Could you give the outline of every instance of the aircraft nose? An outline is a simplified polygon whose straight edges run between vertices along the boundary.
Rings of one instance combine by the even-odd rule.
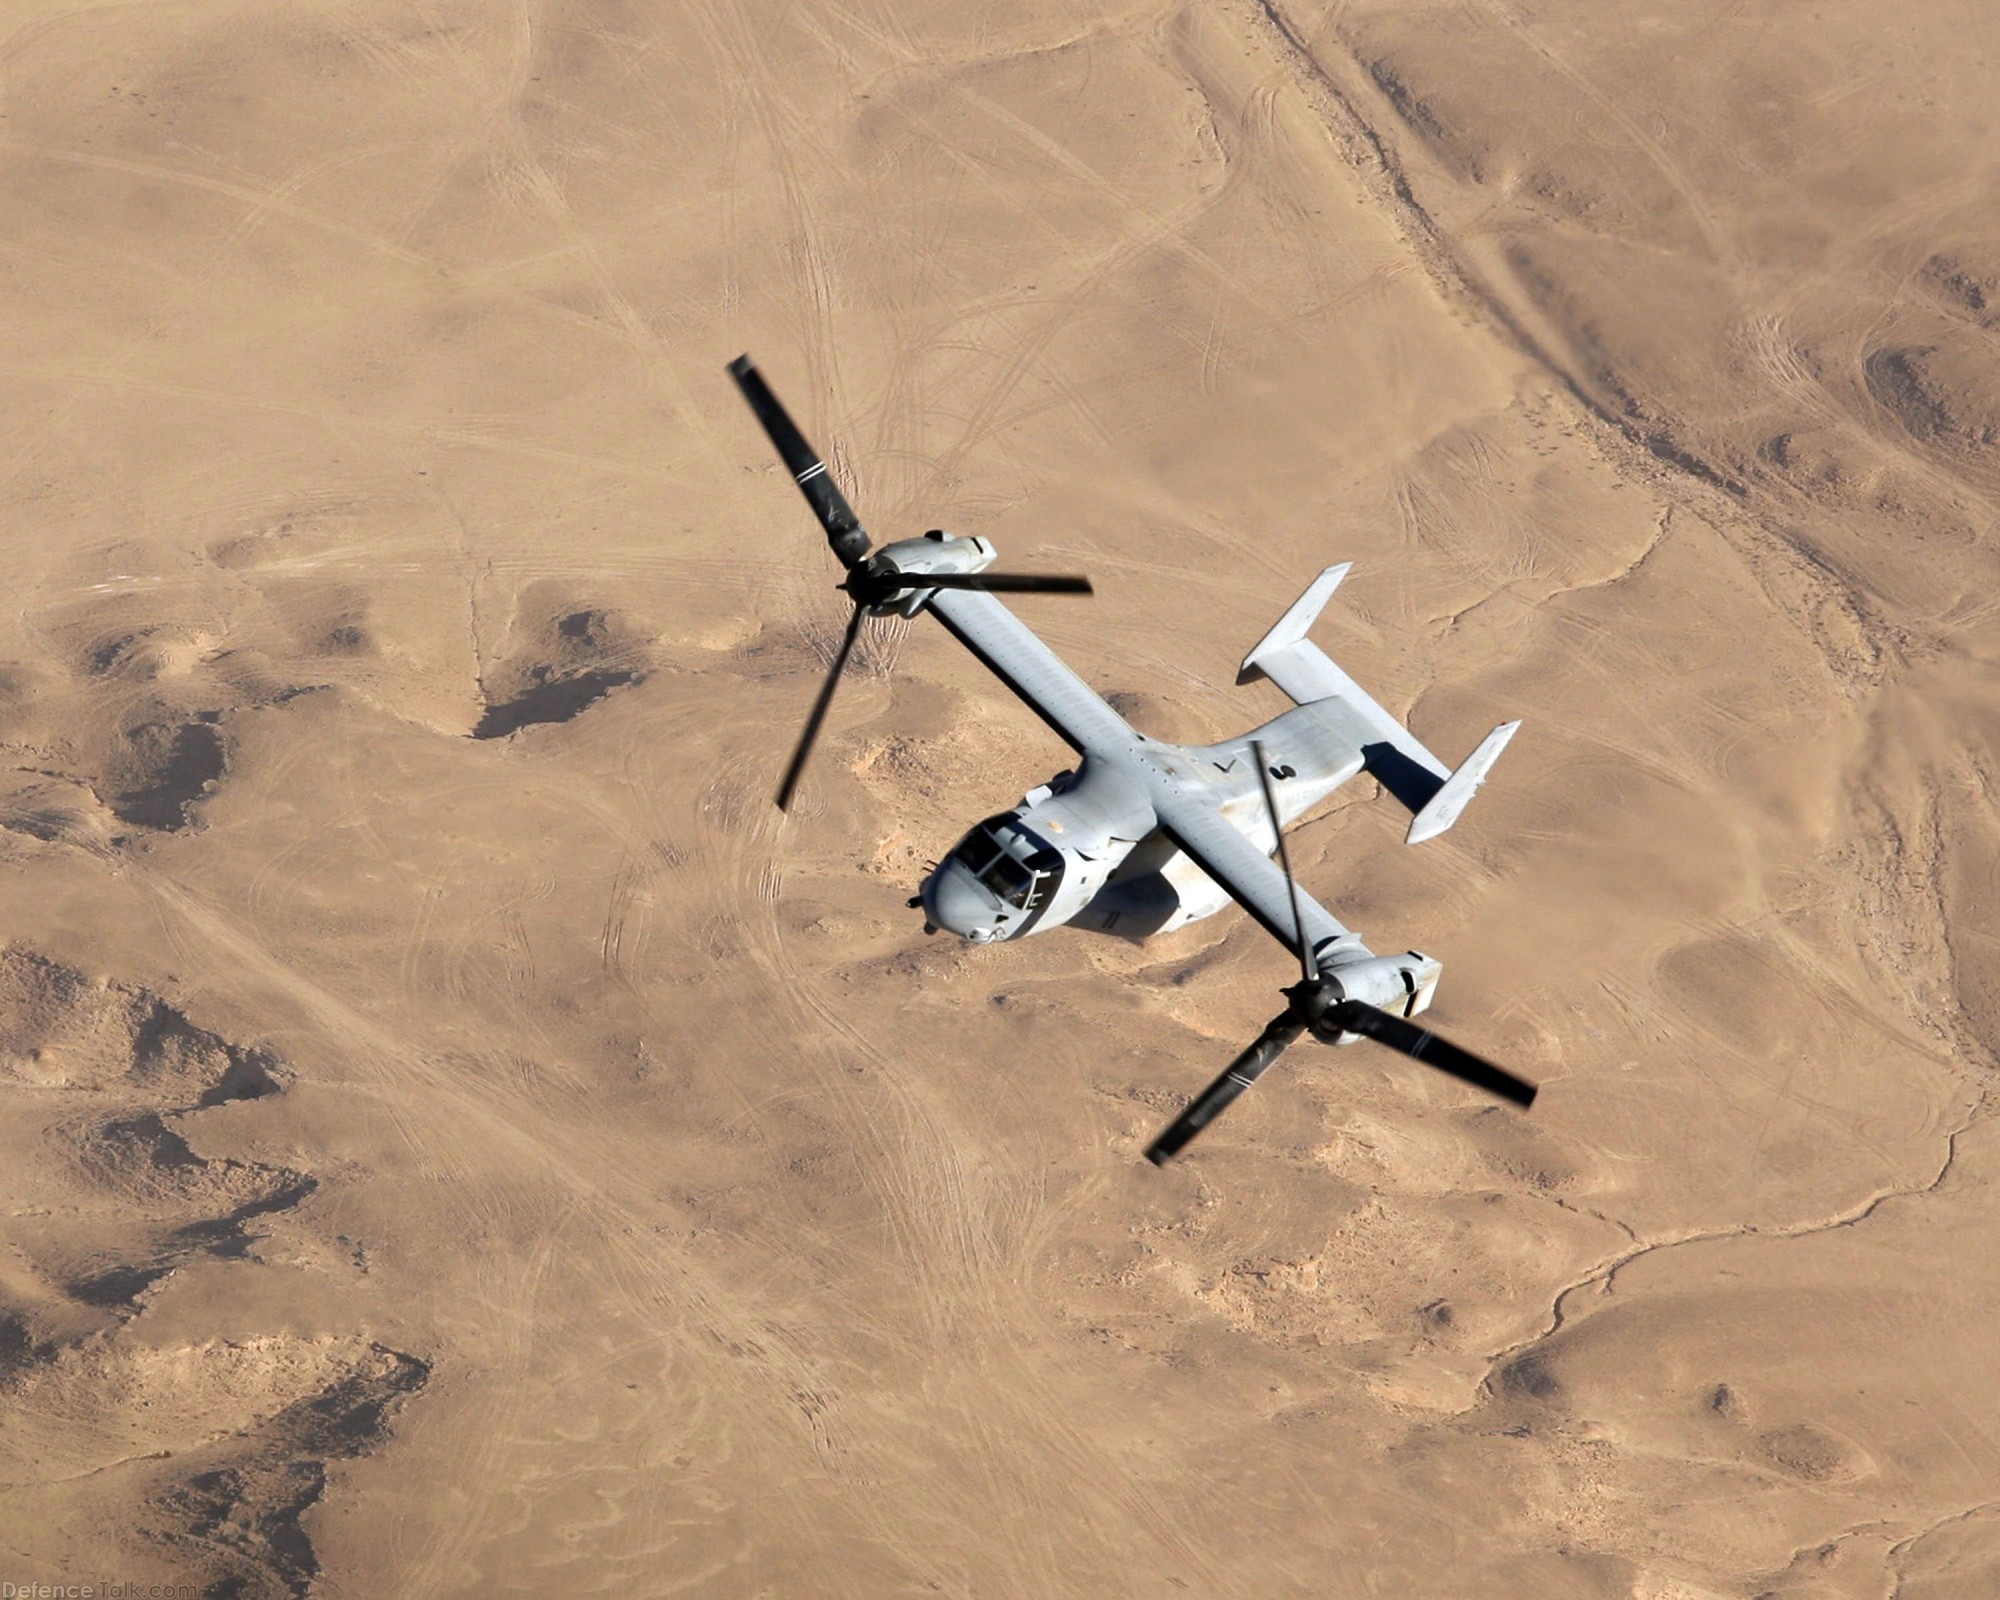
[[[938,927],[980,944],[1005,937],[1000,900],[958,862],[949,860],[923,884],[922,901],[928,920]]]

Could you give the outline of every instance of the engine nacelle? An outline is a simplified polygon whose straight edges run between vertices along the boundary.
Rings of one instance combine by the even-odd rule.
[[[894,542],[874,552],[869,558],[870,565],[899,575],[946,574],[969,574],[985,570],[998,557],[995,547],[987,540],[979,536],[953,537],[940,530],[931,530],[920,537]],[[914,586],[898,589],[892,597],[869,608],[874,614],[913,617],[936,591]]]
[[[1326,975],[1339,987],[1343,998],[1360,1000],[1396,1015],[1411,1018],[1429,1006],[1442,970],[1440,961],[1413,950],[1399,955],[1373,957],[1326,968]],[[1316,1026],[1313,1033],[1328,1043],[1350,1043],[1360,1036],[1336,1030],[1325,1034]]]

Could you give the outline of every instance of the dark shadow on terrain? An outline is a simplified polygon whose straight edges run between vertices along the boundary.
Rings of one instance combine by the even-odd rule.
[[[359,1456],[386,1437],[391,1409],[422,1389],[432,1374],[428,1362],[377,1345],[367,1365],[316,1395],[294,1403],[244,1441],[250,1446],[222,1464],[199,1472],[163,1497],[162,1506],[181,1526],[154,1532],[165,1543],[206,1545],[221,1573],[205,1588],[205,1596],[234,1600],[277,1594],[306,1597],[321,1570],[302,1519],[324,1494],[328,1461]]]
[[[535,668],[534,681],[512,700],[490,706],[470,735],[475,739],[505,738],[526,725],[569,721],[613,689],[636,680],[637,674],[629,670],[593,669],[562,677],[548,677],[549,668]]]
[[[254,1218],[293,1208],[312,1195],[319,1186],[313,1178],[301,1177],[263,1198],[245,1202],[223,1216],[184,1225],[171,1236],[174,1241],[200,1249],[218,1258],[237,1259],[243,1258],[256,1237],[244,1225]]]
[[[230,1057],[230,1064],[219,1081],[204,1092],[197,1101],[197,1108],[207,1108],[239,1100],[261,1098],[279,1091],[280,1085],[272,1070],[276,1063],[274,1058],[262,1052],[223,1044]]]
[[[225,770],[225,749],[219,730],[209,722],[199,720],[179,725],[149,724],[132,730],[127,736],[138,757],[147,782],[110,798],[108,805],[115,815],[127,823],[168,832],[186,826],[188,809]]]
[[[156,1113],[149,1112],[105,1123],[98,1132],[104,1146],[123,1153],[120,1165],[143,1164],[196,1175],[206,1170],[247,1168],[271,1185],[268,1192],[242,1201],[224,1213],[180,1225],[156,1240],[145,1260],[120,1262],[72,1280],[63,1286],[73,1299],[97,1309],[131,1311],[145,1291],[196,1252],[220,1259],[242,1259],[259,1236],[247,1226],[256,1218],[294,1208],[316,1192],[318,1180],[283,1168],[203,1159]]]
[[[130,1310],[151,1285],[172,1271],[178,1262],[171,1259],[139,1265],[122,1264],[64,1284],[65,1292],[75,1301],[99,1310]]]
[[[13,1312],[0,1313],[0,1383],[39,1360],[47,1360],[54,1354],[51,1346],[35,1342],[26,1319]]]
[[[224,1055],[228,1063],[219,1078],[203,1091],[196,1102],[197,1108],[207,1108],[235,1101],[260,1098],[278,1092],[281,1086],[274,1072],[277,1060],[264,1051],[234,1045],[213,1033],[195,1026],[178,1010],[159,998],[150,996],[151,1006],[134,1033],[132,1049],[135,1074],[141,1077],[171,1073],[179,1061]]]

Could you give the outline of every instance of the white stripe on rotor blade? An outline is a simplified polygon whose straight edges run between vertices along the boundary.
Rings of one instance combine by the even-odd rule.
[[[804,472],[798,475],[796,482],[802,484],[826,470],[825,463],[821,461],[817,461]]]

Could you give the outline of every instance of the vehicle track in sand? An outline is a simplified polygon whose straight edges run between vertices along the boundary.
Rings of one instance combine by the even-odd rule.
[[[1524,355],[1554,380],[1574,408],[1576,424],[1588,429],[1601,455],[1631,481],[1647,484],[1679,508],[1715,524],[1772,593],[1807,596],[1781,607],[1813,616],[1844,615],[1861,631],[1893,638],[1899,631],[1861,588],[1798,533],[1776,529],[1749,516],[1716,468],[1628,417],[1614,414],[1595,401],[1492,289],[1425,208],[1395,147],[1363,111],[1371,92],[1359,82],[1367,76],[1347,54],[1316,54],[1278,0],[1257,0],[1257,13],[1299,75],[1302,86],[1360,178],[1403,234],[1409,247],[1447,300],[1474,313],[1500,341]],[[1837,638],[1828,638],[1824,654],[1832,671],[1852,678],[1857,662]]]
[[[750,1234],[767,1266],[757,1283],[723,1280],[657,1238],[659,1178],[632,1149],[607,1152],[573,1091],[540,1074],[526,1079],[484,1047],[444,1050],[396,1037],[383,1015],[369,1019],[281,952],[250,961],[291,892],[297,853],[260,870],[258,892],[234,912],[163,868],[139,867],[187,971],[218,962],[305,1010],[316,1051],[339,1056],[368,1119],[384,1118],[411,1158],[398,1180],[446,1197],[436,1226],[474,1243],[475,1272],[450,1323],[480,1330],[469,1347],[433,1350],[439,1378],[410,1425],[446,1427],[494,1378],[467,1389],[461,1367],[468,1356],[486,1373],[547,1371],[551,1341],[569,1337],[565,1258],[612,1241],[604,1313],[616,1326],[658,1325],[665,1359],[692,1373],[709,1369],[719,1343],[736,1347],[748,1394],[704,1411],[708,1443],[752,1431],[760,1454],[808,1448],[855,1499],[852,1509],[886,1553],[906,1549],[913,1506],[929,1503],[928,1523],[948,1521],[968,1470],[983,1461],[1002,1501],[1041,1519],[1055,1543],[1024,1546],[1019,1573],[1023,1593],[1085,1556],[1055,1498],[1068,1475],[1113,1486],[1130,1483],[1120,1457],[1104,1455],[1073,1395],[1050,1376],[1043,1348],[1056,1331],[1019,1332],[1020,1233],[1044,1202],[1040,1176],[1003,1183],[970,1167],[976,1132],[929,1081],[925,1065],[839,1021],[839,996],[817,979],[757,1028],[770,1051],[800,1054],[820,1110],[833,1113],[901,1241],[892,1258],[918,1274],[929,1319],[864,1318],[856,1331],[924,1366],[936,1341],[991,1345],[979,1382],[940,1397],[956,1474],[886,1490],[855,1476],[852,1433],[820,1340],[793,1336],[792,1287],[869,1269],[880,1241],[789,1239],[777,1225]],[[475,974],[464,958],[500,937],[510,890],[475,916],[440,881],[417,875],[407,887],[419,924],[398,941],[406,1010],[441,996],[449,1011],[509,988],[483,952]],[[756,793],[742,831],[721,836],[738,863],[721,881],[746,928],[766,930],[745,949],[772,994],[798,990],[797,966],[777,918],[765,796]],[[470,1579],[474,1557],[505,1544],[517,1502],[511,1487],[461,1525],[412,1574],[413,1593],[453,1592]],[[520,1397],[485,1419],[461,1486],[515,1482],[546,1418],[535,1400]],[[1176,1527],[1176,1512],[1126,1487],[1105,1512],[1159,1540],[1178,1568],[1205,1570]],[[693,1427],[664,1418],[656,1436],[618,1446],[662,1462],[697,1445]],[[597,813],[615,853],[650,855],[649,829]],[[354,797],[344,812],[393,861],[385,825]],[[462,747],[490,773],[466,780],[468,800],[517,763]],[[672,1538],[642,1522],[638,1506],[619,1549]],[[524,1040],[524,1053],[559,1065],[560,1045]],[[671,729],[647,720],[656,748],[677,747]],[[287,758],[272,781],[296,781],[298,760]],[[533,901],[540,878],[528,872],[517,887]]]
[[[1745,260],[1730,230],[1715,216],[1698,183],[1692,180],[1663,144],[1620,104],[1616,96],[1600,90],[1589,74],[1579,69],[1507,0],[1470,0],[1471,4],[1493,17],[1510,37],[1572,87],[1604,121],[1619,130],[1670,187],[1694,223],[1714,264],[1734,276],[1745,271]]]
[[[541,1187],[562,1198],[556,1218],[531,1224],[544,1240],[526,1264],[506,1248],[479,1252],[483,1340],[498,1336],[516,1360],[538,1337],[532,1285],[549,1271],[559,1228],[584,1228],[603,1251],[609,1291],[627,1325],[658,1326],[663,1340],[703,1357],[715,1341],[765,1351],[753,1368],[763,1379],[737,1398],[735,1419],[784,1438],[797,1436],[793,1390],[812,1385],[810,1369],[777,1355],[758,1339],[768,1330],[754,1315],[726,1309],[740,1300],[737,1286],[706,1282],[690,1257],[660,1253],[651,1243],[655,1213],[641,1198],[655,1192],[651,1171],[563,1116],[563,1103],[504,1075],[467,1080],[463,1068],[407,1044],[277,958],[200,895],[163,873],[148,870],[140,881],[159,903],[177,943],[189,956],[223,950],[245,975],[270,986],[315,1019],[315,1032],[325,1042],[346,1041],[345,1063],[374,1107],[387,1116],[415,1160],[415,1174],[450,1213],[454,1237],[506,1240],[542,1206],[523,1212],[523,1187]],[[429,1564],[412,1593],[434,1593],[451,1581],[445,1553]],[[505,1178],[458,1152],[469,1148],[504,1157]],[[417,1090],[429,1104],[428,1114],[409,1106]],[[489,1462],[505,1437],[495,1429]]]
[[[877,1201],[899,1273],[914,1289],[907,1306],[916,1323],[880,1324],[869,1333],[898,1347],[912,1372],[930,1371],[929,1348],[978,1349],[972,1392],[932,1396],[939,1427],[949,1419],[974,1430],[964,1448],[984,1465],[989,1501],[1021,1527],[1047,1529],[1014,1554],[1012,1586],[1022,1593],[1045,1592],[1054,1573],[1088,1555],[1074,1543],[1073,1517],[1055,1515],[1055,1482],[1090,1483],[1108,1499],[1106,1514],[1149,1532],[1176,1567],[1201,1583],[1222,1582],[1221,1572],[1188,1539],[1175,1509],[1159,1505],[1133,1485],[1128,1464],[1092,1435],[1086,1408],[1052,1378],[1046,1350],[1060,1346],[1060,1331],[1042,1311],[1024,1331],[1021,1318],[1033,1311],[1021,1283],[1061,1221],[1050,1209],[1036,1162],[1014,1170],[980,1156],[987,1136],[975,1107],[962,1107],[938,1087],[928,1049],[912,1047],[909,1022],[885,1017],[879,1035],[850,1020],[851,997],[794,950],[774,901],[756,890],[783,835],[773,812],[770,819],[716,842],[736,859],[728,873],[755,914],[742,916],[747,957],[779,1012],[757,1022],[758,1031],[807,1071],[810,1084],[791,1090],[832,1120],[856,1164],[856,1177]],[[965,1486],[954,1474],[902,1484],[893,1500],[870,1501],[869,1525],[891,1547],[904,1541],[912,1524],[949,1525]],[[758,1232],[762,1252],[784,1259],[808,1283],[868,1269],[880,1243],[821,1240],[809,1251],[774,1227]],[[840,1403],[828,1399],[824,1425],[837,1425]],[[1086,1199],[1076,1194],[1057,1210],[1072,1214]]]
[[[1841,1111],[1815,1050],[1934,1063],[1968,1041],[1872,1020],[1871,961],[1937,999],[1983,960],[1983,927],[1898,949],[1947,892],[1948,807],[1984,806],[1978,768],[1947,758],[1951,698],[1896,765],[1913,645],[1808,526],[1786,540],[1646,435],[1523,377],[1536,349],[1464,272],[1463,229],[1431,227],[1375,90],[1325,44],[1353,7],[1316,12],[1307,63],[1279,7],[1133,8],[1082,25],[852,0],[787,13],[720,3],[646,15],[540,0],[517,8],[425,7],[412,34],[353,15],[352,59],[394,98],[355,104],[353,142],[268,148],[257,177],[183,153],[152,164],[237,186],[45,162],[75,189],[160,201],[208,244],[139,302],[166,353],[69,358],[40,344],[16,360],[29,489],[65,470],[98,549],[24,539],[21,633],[103,711],[140,692],[123,673],[148,609],[228,640],[216,683],[335,677],[338,689],[242,718],[242,753],[207,834],[52,845],[30,825],[4,839],[23,872],[88,862],[67,937],[121,917],[144,962],[268,1025],[310,1075],[240,1135],[351,1152],[284,1240],[306,1285],[322,1220],[382,1219],[344,1315],[397,1321],[437,1369],[377,1460],[348,1463],[321,1510],[327,1584],[385,1577],[420,1596],[517,1589],[1121,1592],[1320,1592],[1364,1543],[1387,1584],[1446,1570],[1467,1587],[1635,1525],[1605,1462],[1620,1439],[1483,1435],[1437,1402],[1582,1328],[1695,1235],[1608,1216],[1703,1126],[1641,1127],[1682,1084],[1740,1123],[1752,1164]],[[1193,954],[947,957],[917,941],[902,874],[981,810],[999,767],[1067,758],[939,635],[874,626],[819,773],[781,824],[768,790],[841,621],[816,533],[719,371],[742,334],[883,540],[944,519],[1027,530],[1015,565],[1077,566],[1129,597],[1047,615],[1048,638],[1095,682],[1153,690],[1162,713],[1270,702],[1274,689],[1207,703],[1325,546],[1370,537],[1384,575],[1334,628],[1395,702],[1453,729],[1484,699],[1550,682],[1505,832],[1469,833],[1406,866],[1442,928],[1489,914],[1501,963],[1552,904],[1522,864],[1685,827],[1719,866],[1655,923],[1595,885],[1575,904],[1619,931],[1608,987],[1532,971],[1495,1008],[1573,1082],[1637,1059],[1600,1167],[1562,1162],[1418,1093],[1347,1115],[1321,1079],[1177,1176],[1124,1167],[1202,1035],[1225,1058],[1278,956],[1254,927]],[[306,290],[359,314],[415,302],[449,320],[446,387],[423,323],[391,363],[410,389],[215,365],[203,303],[257,278],[264,256],[324,264]],[[1731,656],[1800,659],[1787,626],[1752,646],[1744,616],[1786,613],[1871,720],[1867,748],[1823,765],[1883,813],[1852,861],[1810,861],[1811,785],[1758,759],[1765,694],[1815,718],[1819,685],[1674,650],[1675,593],[1745,598],[1708,616]],[[575,725],[468,738],[514,674],[577,664],[531,645],[525,588],[590,572],[658,642],[612,664],[652,675]],[[1687,144],[1637,114],[1606,118],[1584,44],[1547,31],[1535,77],[1601,125],[1699,256],[1735,243]],[[1918,1586],[1987,1508],[1958,1495],[1831,1536]],[[1810,286],[1758,333],[1773,393],[1871,418],[1852,370],[1816,371]],[[96,414],[183,418],[250,448],[188,469],[121,442],[78,453]],[[1881,1112],[1852,1163],[1872,1187],[1759,1224],[1882,1226],[1882,1163],[1930,1146]],[[516,336],[582,375],[558,414],[489,382]],[[1732,1031],[1721,1005],[1676,1009],[1741,944],[1747,983],[1788,993]],[[356,514],[244,484],[298,470],[374,473]],[[913,706],[962,743],[928,763],[879,735]],[[1593,523],[1597,465],[1670,510]],[[1444,20],[1533,31],[1530,6],[1500,1]],[[1501,1462],[1476,1515],[1447,1494]],[[1786,1056],[1788,1005],[1819,1019]],[[350,651],[299,651],[352,621]]]
[[[1774,538],[1753,507],[1733,505],[1704,480],[1663,470],[1631,448],[1646,443],[1594,409],[1572,388],[1584,418],[1613,461],[1679,506],[1712,523],[1774,595],[1810,595],[1806,631],[1820,644],[1829,672],[1863,697],[1900,676],[1901,660],[1875,664],[1852,653],[1838,631],[1828,634],[1821,616],[1845,614],[1861,630],[1890,640],[1910,637],[1870,599],[1860,578],[1803,535]],[[1894,1198],[1921,1204],[1949,1177],[1959,1136],[1982,1114],[1978,1096],[1951,1127],[1939,1129],[1945,1146],[1936,1167],[1866,1194],[1831,1215],[1804,1216],[1786,1223],[1705,1230],[1687,1238],[1646,1239],[1558,1293],[1545,1332],[1495,1354],[1484,1388],[1490,1395],[1503,1368],[1531,1354],[1599,1308],[1583,1292],[1595,1284],[1607,1294],[1622,1266],[1643,1256],[1712,1239],[1757,1236],[1794,1239],[1866,1224]],[[1483,311],[1498,331],[1560,376],[1454,254],[1420,207],[1388,141],[1365,121],[1340,69],[1312,60],[1301,36],[1273,4],[1263,10],[1298,58],[1334,93],[1337,116],[1349,125],[1360,171],[1375,167],[1384,204],[1405,223],[1418,250],[1452,293]],[[1787,333],[1787,319],[1808,291],[1801,285],[1789,303],[1755,326],[1765,376],[1810,419],[1855,432],[1853,412],[1801,361]],[[1917,458],[1909,467],[1948,507],[1965,503],[1967,484],[1930,462]],[[1962,200],[1955,184],[1949,191],[1908,200],[1884,224],[1885,235],[1917,213]],[[1885,880],[1883,892],[1904,917],[1924,896],[1921,867],[1905,881]],[[1705,240],[1715,249],[1719,224],[1679,175],[1669,171],[1677,190],[1695,206]],[[1819,974],[1830,999],[1851,1017],[1868,1015],[1861,1003],[1827,973]],[[1892,454],[1908,459],[1913,452],[1892,438],[1885,443]],[[1650,1001],[1644,1007],[1656,1028],[1668,1021]],[[1810,952],[1799,952],[1804,973],[1818,970]],[[1728,1044],[1711,1032],[1706,1041],[1712,1051]],[[1919,1053],[1934,1056],[1938,1044],[1924,1040]],[[1873,243],[1856,242],[1855,251],[1867,252]],[[1725,266],[1733,259],[1727,251],[1717,251]]]

